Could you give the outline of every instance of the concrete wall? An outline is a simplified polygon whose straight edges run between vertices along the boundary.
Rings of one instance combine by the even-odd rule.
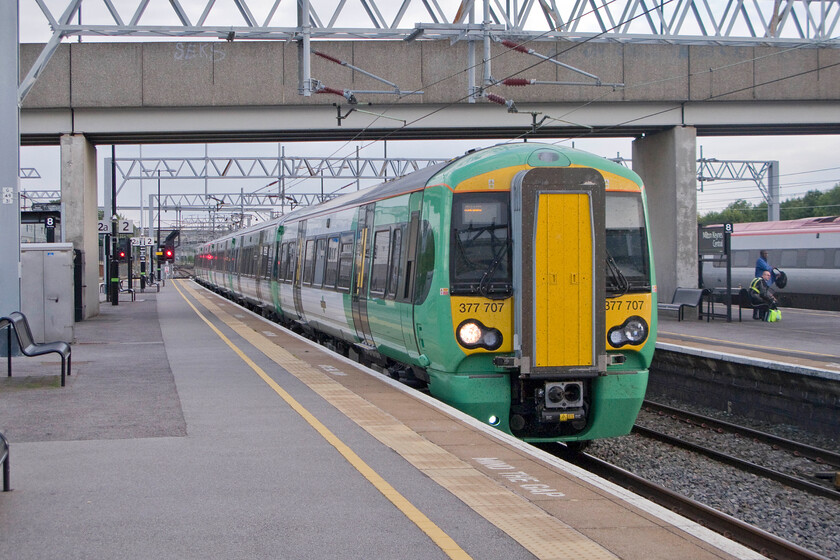
[[[138,107],[197,107],[331,104],[344,101],[339,96],[324,94],[305,97],[298,94],[297,45],[284,42],[184,42],[169,43],[73,43],[61,45],[23,104],[23,109]],[[643,102],[837,100],[840,90],[840,49],[803,48],[792,51],[771,47],[740,47],[550,42],[528,45],[537,51],[598,76],[604,82],[624,82],[626,87],[612,92],[607,88],[563,86],[495,87],[493,91],[522,103],[609,101]],[[397,84],[402,91],[425,90],[424,95],[401,97],[399,104],[466,103],[468,91],[468,44],[443,41],[351,41],[343,42],[314,42],[312,48],[364,69]],[[492,47],[492,75],[496,80],[518,77],[548,81],[591,81],[582,75],[494,43]],[[310,75],[335,89],[390,90],[386,84],[312,54]],[[43,45],[21,45],[21,77],[27,72]],[[396,96],[366,94],[363,102],[394,103]],[[481,45],[477,45],[476,84],[482,85]]]
[[[656,395],[663,395],[771,423],[798,426],[806,430],[832,437],[837,435],[837,412],[840,405],[840,384],[834,379],[800,371],[791,372],[748,365],[657,349],[651,366],[648,393],[655,401]]]

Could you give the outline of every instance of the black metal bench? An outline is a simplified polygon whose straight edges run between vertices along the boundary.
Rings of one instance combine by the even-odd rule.
[[[659,303],[658,308],[661,312],[662,310],[671,311],[677,311],[679,322],[684,318],[684,309],[687,307],[698,308],[702,302],[703,293],[703,289],[685,288],[677,287],[674,293],[671,303]]]
[[[749,290],[745,288],[740,288],[738,295],[737,304],[739,307],[739,322],[742,321],[741,310],[745,308],[750,309],[764,311],[769,310],[769,304],[765,303],[755,303],[752,298]]]
[[[10,491],[10,475],[9,452],[9,445],[4,435],[0,431],[0,464],[2,464],[3,480],[3,492],[7,492]]]
[[[12,361],[11,330],[14,330],[22,353],[29,357],[39,356],[55,352],[61,356],[61,387],[65,386],[65,376],[71,375],[71,346],[65,342],[35,343],[26,317],[21,312],[11,312],[8,317],[0,318],[0,330],[4,327],[8,329],[7,347],[8,351],[8,376],[12,377]]]

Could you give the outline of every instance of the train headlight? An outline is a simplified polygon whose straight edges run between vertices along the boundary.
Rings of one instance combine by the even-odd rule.
[[[469,319],[462,322],[456,329],[457,339],[460,345],[468,349],[478,348],[480,347],[489,350],[494,350],[498,348],[502,345],[503,338],[501,332],[494,328],[488,328],[478,321],[473,319]]]
[[[612,328],[608,333],[608,338],[610,345],[617,348],[626,345],[638,345],[644,342],[648,335],[649,330],[648,325],[643,318],[636,316],[630,316],[622,325]]]
[[[480,341],[483,333],[477,322],[468,321],[461,324],[458,329],[458,338],[462,345],[467,346],[476,346]]]

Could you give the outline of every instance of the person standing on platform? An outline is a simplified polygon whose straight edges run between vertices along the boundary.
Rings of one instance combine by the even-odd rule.
[[[764,271],[768,271],[771,276],[768,286],[774,284],[776,280],[776,275],[773,268],[768,261],[768,254],[767,250],[760,250],[760,257],[756,260],[755,271],[755,278],[761,278]]]
[[[754,307],[754,311],[753,318],[759,320],[766,320],[770,309],[776,310],[776,297],[769,291],[769,286],[771,279],[771,271],[765,270],[761,275],[753,280],[750,286],[750,294]]]

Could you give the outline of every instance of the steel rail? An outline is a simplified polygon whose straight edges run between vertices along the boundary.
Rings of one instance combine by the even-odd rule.
[[[559,452],[564,458],[589,471],[696,522],[728,538],[771,558],[791,560],[828,560],[828,558],[765,531],[647,480],[625,470],[585,453],[580,453],[571,458]]]
[[[631,431],[644,437],[655,439],[661,442],[694,452],[744,471],[752,473],[775,481],[790,487],[810,493],[814,495],[840,500],[840,493],[830,488],[753,463],[728,454],[722,453],[695,443],[689,442],[679,438],[637,425]]]
[[[713,428],[718,428],[779,447],[819,463],[823,463],[840,468],[840,454],[826,449],[819,448],[764,432],[669,406],[651,401],[645,400],[642,406],[649,410],[656,411],[678,416],[685,419],[690,420],[698,425]]]

